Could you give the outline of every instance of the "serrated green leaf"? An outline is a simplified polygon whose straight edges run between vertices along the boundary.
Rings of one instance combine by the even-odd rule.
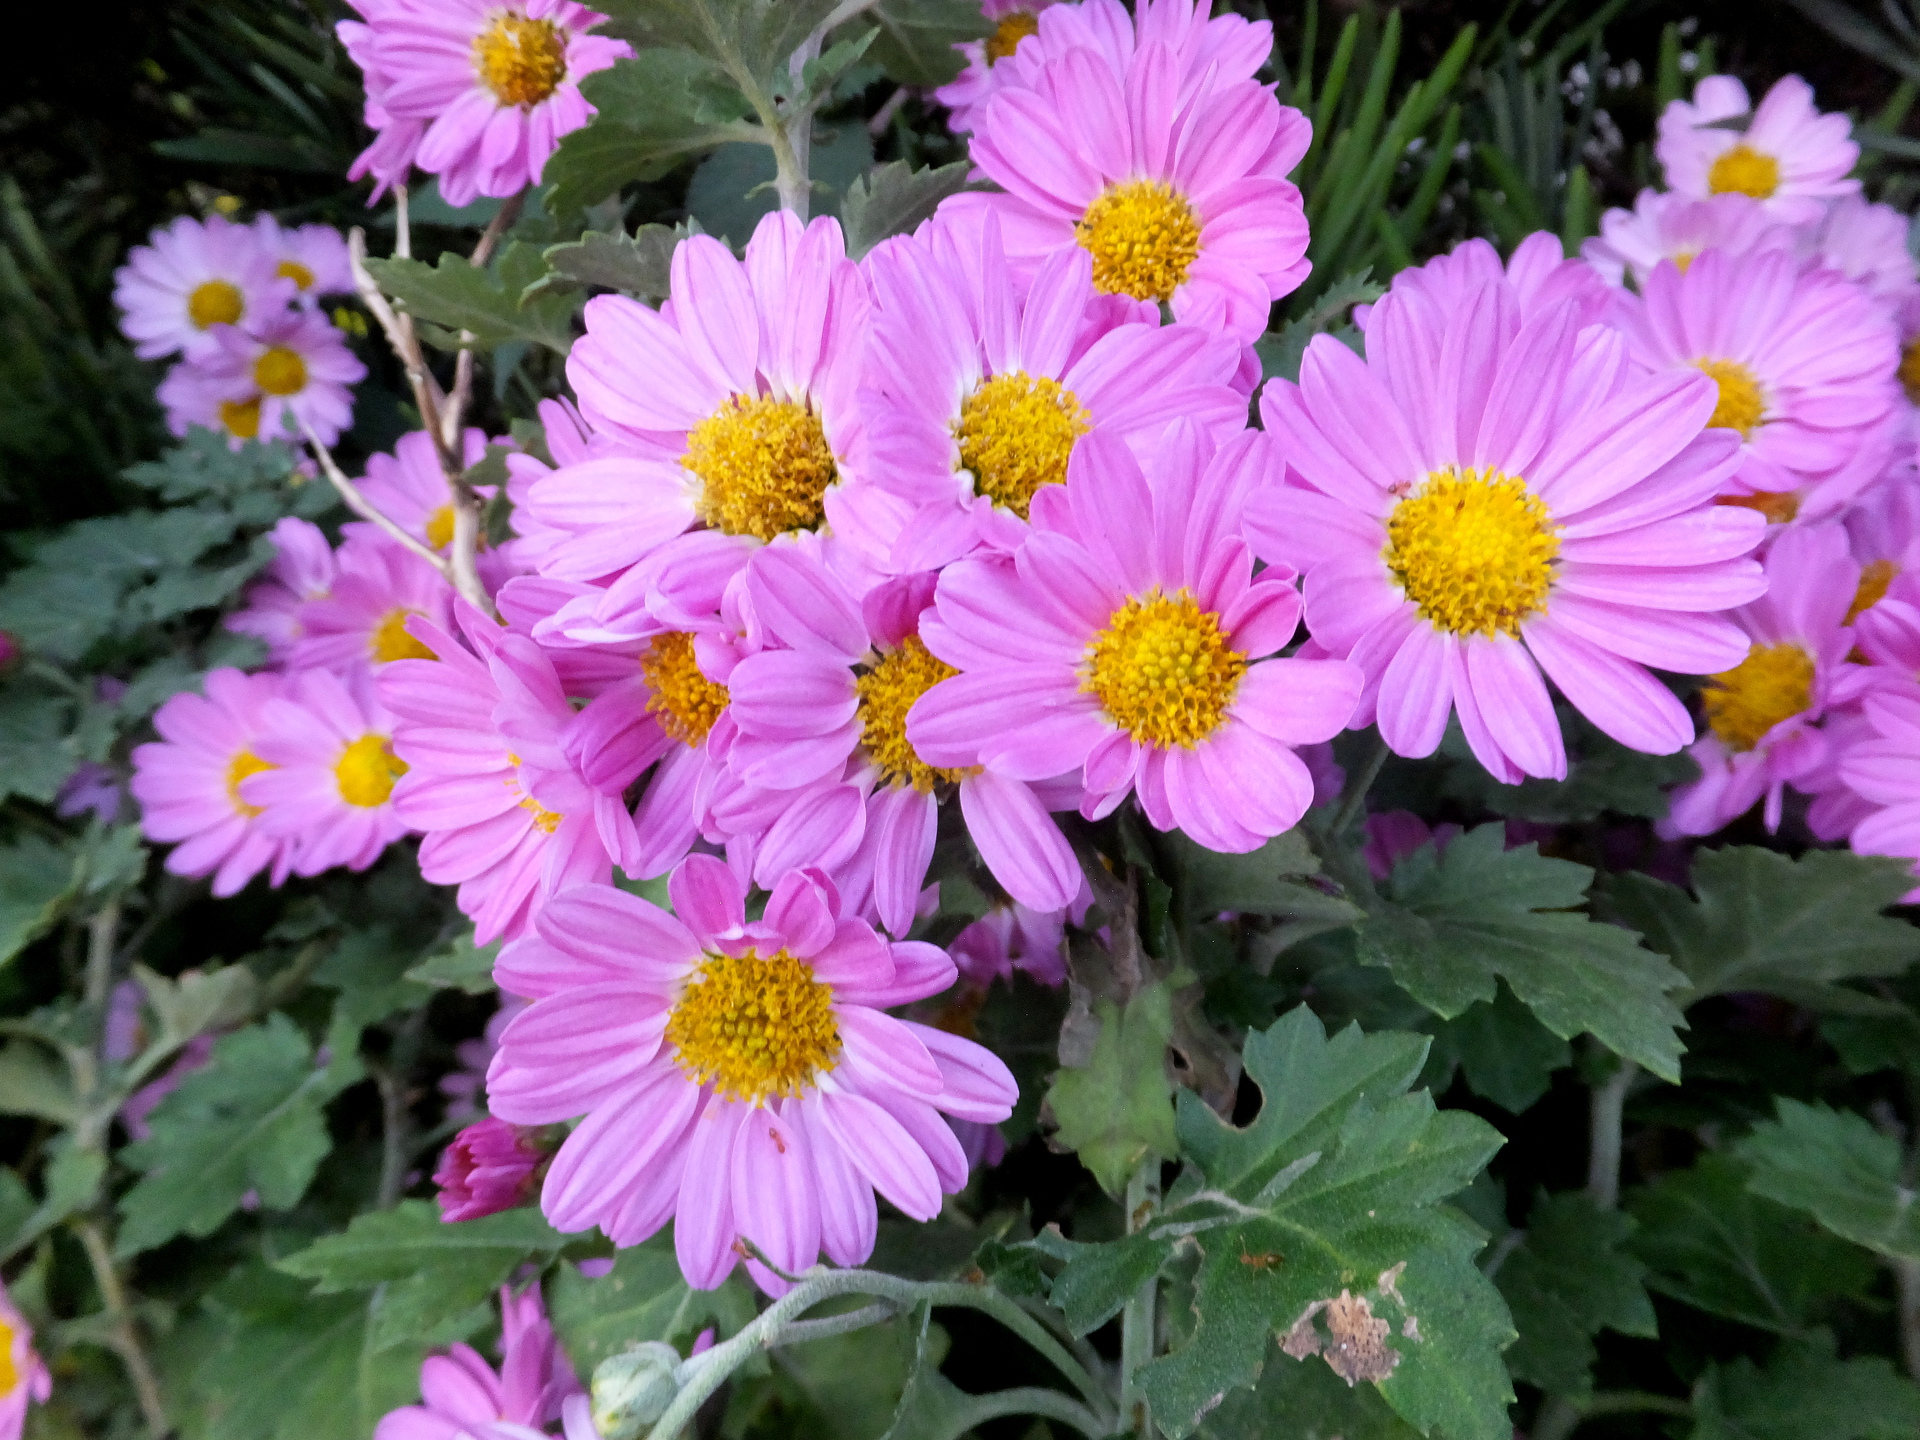
[[[70,1132],[55,1141],[43,1174],[44,1197],[36,1204],[11,1170],[0,1172],[11,1184],[0,1189],[0,1245],[0,1263],[13,1257],[72,1215],[95,1204],[107,1172],[107,1157],[102,1151],[75,1145]],[[22,1198],[27,1203],[24,1212],[18,1208]]]
[[[1823,1331],[1783,1343],[1762,1370],[1744,1356],[1726,1365],[1710,1364],[1694,1393],[1695,1421],[1688,1440],[1907,1440],[1920,1431],[1920,1389],[1880,1356],[1840,1360],[1832,1333]]]
[[[963,161],[943,166],[914,170],[906,162],[894,161],[875,167],[846,187],[840,210],[849,258],[859,260],[880,241],[891,236],[908,233],[929,218],[944,200],[969,188],[983,188],[969,181],[970,163]]]
[[[1406,1093],[1425,1058],[1425,1037],[1399,1034],[1365,1035],[1355,1026],[1331,1038],[1303,1006],[1247,1041],[1244,1067],[1262,1091],[1262,1110],[1244,1130],[1227,1124],[1190,1093],[1179,1096],[1181,1153],[1193,1162],[1146,1233],[1167,1245],[1195,1245],[1201,1256],[1194,1282],[1195,1327],[1187,1343],[1148,1365],[1139,1378],[1158,1425],[1176,1440],[1194,1432],[1202,1416],[1231,1389],[1253,1385],[1268,1365],[1289,1363],[1270,1354],[1276,1338],[1296,1358],[1320,1355],[1348,1381],[1371,1380],[1399,1415],[1417,1428],[1467,1440],[1508,1440],[1510,1390],[1498,1355],[1513,1333],[1498,1293],[1471,1261],[1486,1234],[1440,1200],[1468,1185],[1502,1142],[1488,1124],[1464,1112],[1437,1112],[1426,1092]]]
[[[1598,1356],[1590,1338],[1605,1328],[1648,1339],[1658,1335],[1656,1320],[1645,1286],[1646,1265],[1623,1246],[1636,1227],[1632,1218],[1616,1210],[1603,1210],[1583,1191],[1541,1197],[1530,1215],[1524,1239],[1508,1252],[1493,1277],[1511,1311],[1519,1337],[1505,1358],[1514,1378],[1576,1401],[1592,1393],[1592,1365]]]
[[[49,1120],[58,1125],[70,1126],[77,1122],[80,1112],[68,1069],[38,1044],[25,1040],[13,1040],[0,1047],[0,1113],[31,1116]]]
[[[50,804],[74,768],[77,757],[63,741],[73,721],[75,706],[71,695],[41,687],[29,678],[19,677],[0,684],[0,800],[14,795],[42,804]]]
[[[1494,1002],[1477,1002],[1456,1018],[1432,1020],[1434,1043],[1426,1073],[1432,1089],[1443,1092],[1457,1065],[1473,1092],[1518,1115],[1528,1109],[1550,1089],[1552,1073],[1572,1063],[1570,1044],[1550,1031],[1502,984]]]
[[[641,45],[677,47],[741,77],[770,86],[783,77],[790,57],[815,27],[823,23],[835,9],[835,0],[613,0],[605,7],[613,22],[609,28]]]
[[[1640,1227],[1627,1246],[1649,1265],[1648,1287],[1697,1308],[1767,1330],[1792,1334],[1807,1328],[1829,1300],[1860,1293],[1873,1283],[1877,1267],[1864,1250],[1825,1234],[1814,1222],[1747,1190],[1748,1169],[1730,1156],[1709,1154],[1688,1170],[1670,1173],[1650,1188],[1630,1193],[1625,1205]]]
[[[562,1345],[584,1375],[607,1356],[624,1351],[632,1342],[654,1340],[685,1347],[709,1324],[716,1327],[724,1339],[752,1319],[755,1308],[752,1296],[736,1275],[711,1292],[690,1289],[680,1271],[670,1231],[663,1231],[641,1244],[618,1251],[611,1272],[591,1280],[570,1265],[561,1266],[548,1283],[546,1295],[549,1312]]]
[[[1771,993],[1778,986],[1810,987],[1846,978],[1898,975],[1920,957],[1920,929],[1881,914],[1912,886],[1905,861],[1834,851],[1811,851],[1796,859],[1754,846],[1697,851],[1690,876],[1694,895],[1640,873],[1610,877],[1596,889],[1597,912],[1641,931],[1649,945],[1672,958],[1691,982],[1682,999],[1688,1004],[1711,995],[1739,991]]]
[[[1828,1231],[1892,1258],[1920,1261],[1920,1213],[1915,1210],[1916,1195],[1904,1182],[1900,1144],[1857,1114],[1780,1097],[1776,1101],[1778,1121],[1760,1123],[1735,1149],[1752,1170],[1747,1187],[1755,1193],[1797,1210],[1809,1211]]]
[[[1049,1292],[1052,1303],[1061,1310],[1072,1333],[1086,1335],[1119,1313],[1129,1299],[1158,1273],[1168,1254],[1165,1241],[1140,1232],[1111,1242],[1082,1244],[1056,1239],[1047,1252],[1068,1260],[1064,1268],[1053,1279]]]
[[[1361,349],[1360,334],[1347,322],[1351,311],[1356,304],[1370,303],[1385,294],[1385,287],[1370,280],[1371,269],[1341,277],[1314,304],[1306,314],[1287,323],[1281,331],[1264,335],[1254,343],[1265,379],[1279,378],[1296,383],[1305,352],[1315,335],[1329,334],[1356,350]]]
[[[731,91],[724,74],[711,60],[682,48],[648,48],[582,80],[581,93],[599,111],[588,124],[564,136],[543,172],[549,210],[562,213],[599,203],[630,182],[657,178],[691,156],[721,143],[754,139],[756,130],[740,120],[749,111],[745,99]]]
[[[772,151],[761,144],[733,142],[719,146],[698,165],[687,191],[687,210],[705,231],[743,244],[763,217],[777,208],[776,169]],[[812,142],[809,169],[813,208],[820,213],[833,213],[838,207],[846,190],[872,164],[872,139],[862,124],[843,124],[828,130],[817,127]]]
[[[26,835],[0,850],[0,965],[12,959],[48,929],[59,919],[79,887],[80,873],[73,854],[36,835]]]
[[[468,929],[405,972],[405,980],[436,988],[455,988],[469,994],[480,995],[494,992],[497,988],[492,977],[492,968],[500,947],[498,940],[483,947],[474,945],[474,932]]]
[[[1661,956],[1642,948],[1631,933],[1570,911],[1583,903],[1593,872],[1586,867],[1540,855],[1535,844],[1508,850],[1503,825],[1490,823],[1455,838],[1442,852],[1429,845],[1397,864],[1376,905],[1357,929],[1362,962],[1390,968],[1397,983],[1435,1013],[1450,1019],[1476,1001],[1496,998],[1496,978],[1503,979],[1549,1030],[1565,1040],[1587,1030],[1618,1054],[1673,1082],[1679,1078],[1681,1012],[1667,993],[1685,984],[1685,977]]]
[[[1399,1417],[1373,1385],[1347,1385],[1332,1369],[1313,1356],[1299,1361],[1283,1356],[1268,1361],[1255,1388],[1231,1390],[1218,1407],[1207,1414],[1195,1433],[1199,1440],[1415,1440],[1421,1433]]]
[[[975,0],[882,0],[861,19],[878,25],[880,32],[868,53],[896,83],[926,90],[949,83],[957,76],[964,62],[954,45],[983,37],[991,30]]]
[[[882,1440],[925,1440],[928,1436],[960,1434],[973,1399],[948,1380],[939,1368],[948,1348],[947,1338],[938,1326],[931,1325],[931,1306],[918,1305],[907,1320],[915,1342],[915,1353],[905,1386]]]
[[[1124,1011],[1110,999],[1096,1002],[1095,1011],[1099,1029],[1087,1067],[1060,1069],[1046,1098],[1057,1125],[1056,1143],[1075,1152],[1111,1195],[1123,1191],[1130,1176],[1151,1155],[1170,1160],[1177,1152],[1171,1096],[1173,1087],[1166,1074],[1166,1048],[1173,1029],[1169,991],[1165,982],[1156,982],[1130,997]]]
[[[646,224],[632,235],[588,231],[575,241],[549,247],[543,252],[548,266],[557,275],[579,284],[595,285],[650,300],[664,299],[669,293],[671,261],[682,234],[672,227]]]
[[[540,247],[517,241],[508,246],[490,270],[475,269],[464,256],[452,251],[443,252],[436,268],[408,258],[369,259],[366,266],[382,289],[414,316],[452,332],[469,331],[475,348],[489,349],[517,340],[541,345],[565,355],[573,341],[572,318],[578,303],[568,296],[545,294],[521,304],[522,292],[546,269]]]
[[[250,1189],[268,1210],[284,1210],[298,1202],[331,1144],[322,1107],[337,1085],[333,1072],[315,1066],[313,1047],[285,1015],[275,1014],[262,1024],[235,1031],[216,1042],[209,1065],[187,1077],[150,1115],[151,1136],[120,1151],[121,1159],[144,1175],[121,1199],[120,1255],[138,1254],[180,1234],[207,1236],[233,1212]]]
[[[313,982],[339,991],[335,1017],[338,1022],[363,1027],[397,1012],[418,1007],[431,998],[433,989],[410,976],[410,970],[419,958],[417,950],[402,943],[388,925],[377,925],[348,933],[313,973]]]

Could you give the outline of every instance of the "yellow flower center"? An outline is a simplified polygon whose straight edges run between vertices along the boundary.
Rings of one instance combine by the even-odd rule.
[[[696,508],[705,522],[731,535],[750,535],[767,542],[786,532],[817,529],[824,516],[824,494],[837,477],[834,458],[818,417],[805,405],[769,397],[734,396],[690,432],[682,465],[703,483]]]
[[[834,1069],[841,1050],[831,987],[815,979],[812,968],[782,949],[764,957],[754,950],[743,956],[710,955],[689,980],[669,1018],[664,1035],[678,1065],[696,1084],[712,1084],[719,1097],[760,1103],[771,1097],[795,1097],[810,1089],[818,1075]]]
[[[920,758],[905,735],[907,715],[915,702],[936,684],[960,672],[932,654],[917,635],[907,637],[899,648],[882,657],[871,669],[856,678],[863,746],[895,787],[909,785],[926,794],[942,783],[956,783],[968,772],[932,766]]]
[[[19,1384],[21,1377],[12,1355],[15,1330],[4,1319],[0,1319],[0,1400],[11,1396]]]
[[[566,76],[566,39],[562,27],[553,20],[534,20],[511,12],[498,16],[473,42],[472,50],[475,67],[481,81],[503,106],[531,107],[547,99]]]
[[[691,748],[700,746],[731,699],[727,688],[708,679],[699,669],[692,635],[684,632],[666,632],[654,637],[640,661],[642,674],[651,692],[646,707],[668,735]]]
[[[244,313],[244,298],[239,288],[227,281],[215,279],[203,282],[190,293],[188,300],[188,315],[191,322],[197,329],[204,330],[217,323],[233,324],[238,322]]]
[[[1780,168],[1777,160],[1740,142],[1721,154],[1710,166],[1707,185],[1711,194],[1741,193],[1763,201],[1776,193],[1780,178]]]
[[[1697,256],[1696,252],[1683,250],[1676,253],[1672,258],[1679,273],[1684,276],[1688,271]]]
[[[530,812],[535,826],[548,835],[553,834],[565,818],[560,814],[547,810],[530,796],[519,801],[519,807]]]
[[[263,808],[249,803],[242,798],[239,787],[242,781],[252,775],[277,768],[248,750],[242,749],[234,755],[229,764],[226,776],[226,788],[230,801],[237,812],[249,819],[263,813]],[[0,1393],[4,1393],[4,1387],[0,1387]]]
[[[1901,360],[1897,374],[1910,402],[1920,406],[1920,338],[1907,343],[1902,350]]]
[[[396,607],[385,615],[372,633],[370,649],[374,663],[383,664],[402,659],[416,659],[433,660],[437,658],[432,650],[408,632],[406,623],[419,612],[402,607]]]
[[[1765,403],[1757,377],[1744,365],[1735,361],[1719,359],[1700,359],[1693,362],[1696,367],[1713,379],[1718,387],[1717,404],[1707,422],[1708,427],[1732,428],[1739,432],[1743,440],[1750,439],[1754,430],[1764,421]]]
[[[267,349],[254,363],[253,374],[255,385],[268,396],[287,396],[300,392],[307,384],[307,368],[301,356],[293,350],[282,346],[274,346]]]
[[[223,425],[234,437],[242,439],[252,439],[258,436],[261,414],[261,398],[256,396],[244,401],[220,401],[218,412]]]
[[[1892,559],[1873,560],[1864,566],[1857,588],[1844,622],[1849,625],[1860,615],[1884,598],[1892,582],[1899,573],[1899,568]]]
[[[1096,696],[1109,717],[1137,741],[1156,748],[1191,747],[1210,736],[1221,724],[1247,666],[1246,657],[1231,647],[1216,614],[1201,609],[1185,588],[1168,597],[1156,588],[1144,596],[1128,599],[1087,647],[1083,690]]]
[[[1701,694],[1710,729],[1734,752],[1751,751],[1774,726],[1810,707],[1816,665],[1811,655],[1795,642],[1784,643],[1753,646],[1747,658],[1733,670],[1709,676]]]
[[[1093,418],[1057,380],[1015,371],[985,379],[963,403],[959,422],[954,428],[962,467],[973,474],[975,491],[1026,520],[1033,496],[1042,486],[1065,482],[1069,457],[1077,438],[1091,428]]]
[[[312,288],[316,278],[310,268],[295,260],[287,259],[278,264],[276,272],[278,276],[292,280],[300,291],[306,291]]]
[[[339,791],[344,802],[357,807],[374,808],[386,803],[398,778],[406,774],[409,767],[394,755],[385,736],[369,733],[349,744],[333,768]]]
[[[1022,11],[1014,11],[1003,17],[985,43],[984,50],[989,67],[1014,54],[1021,40],[1038,33],[1038,20],[1036,15]]]
[[[1525,619],[1545,609],[1559,551],[1558,526],[1544,502],[1531,492],[1524,480],[1490,469],[1434,471],[1418,488],[1397,503],[1387,522],[1388,543],[1382,553],[1389,570],[1424,618],[1437,627],[1457,634],[1516,635]]]
[[[1200,250],[1201,222],[1186,199],[1164,181],[1137,179],[1112,184],[1093,202],[1076,225],[1077,240],[1093,256],[1093,277],[1097,290],[1158,302],[1167,301],[1184,281]]]
[[[451,504],[441,506],[432,512],[426,522],[425,537],[429,546],[436,549],[442,548],[451,543],[455,526],[455,514]]]

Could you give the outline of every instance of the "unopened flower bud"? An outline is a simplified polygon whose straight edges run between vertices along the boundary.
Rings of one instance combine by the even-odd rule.
[[[594,1370],[591,1386],[591,1416],[595,1430],[606,1440],[635,1440],[667,1411],[679,1389],[675,1374],[682,1358],[673,1346],[654,1340],[608,1358]]]
[[[548,1154],[527,1133],[491,1116],[466,1127],[455,1136],[442,1155],[433,1179],[440,1189],[437,1197],[445,1222],[464,1221],[516,1208],[530,1199]]]

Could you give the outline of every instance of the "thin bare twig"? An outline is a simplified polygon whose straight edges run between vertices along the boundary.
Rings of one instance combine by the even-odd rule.
[[[303,419],[301,425],[316,463],[347,505],[355,514],[377,526],[407,549],[433,565],[441,574],[451,580],[450,568],[446,559],[372,505],[351,479],[345,476],[311,426]]]
[[[464,486],[464,457],[460,441],[465,413],[470,403],[474,364],[471,333],[462,331],[463,347],[456,358],[455,379],[440,418],[440,430],[435,442],[451,485],[458,491]],[[506,200],[485,229],[470,258],[470,264],[476,269],[484,269],[501,237],[518,218],[525,197],[523,192]]]

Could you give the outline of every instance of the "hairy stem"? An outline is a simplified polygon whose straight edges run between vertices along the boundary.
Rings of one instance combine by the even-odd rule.
[[[1624,1104],[1638,1072],[1636,1063],[1621,1059],[1618,1068],[1603,1084],[1592,1091],[1590,1102],[1590,1156],[1587,1191],[1602,1209],[1618,1207]]]
[[[397,1205],[406,1187],[406,1177],[413,1158],[413,1123],[409,1082],[417,1058],[426,1017],[424,1008],[410,1015],[395,1036],[392,1050],[385,1065],[369,1068],[376,1081],[383,1105],[382,1164],[375,1207],[385,1211]]]
[[[310,425],[302,418],[301,424],[312,454],[322,472],[350,510],[376,526],[412,553],[425,560],[444,576],[452,578],[448,561],[383,513],[368,500],[355,483],[345,475]]]
[[[1031,1415],[1059,1421],[1096,1440],[1109,1432],[1099,1417],[1086,1407],[1058,1391],[1037,1387],[1022,1387],[971,1397],[948,1416],[941,1427],[923,1436],[919,1440],[956,1440],[988,1421],[1009,1416]]]
[[[157,1440],[171,1431],[158,1382],[138,1335],[121,1278],[104,1235],[96,1222],[89,1219],[78,1222],[74,1228],[87,1254],[109,1321],[109,1342],[127,1370],[148,1429]]]
[[[1121,1421],[1134,1435],[1151,1438],[1155,1433],[1145,1400],[1136,1389],[1136,1375],[1154,1356],[1156,1345],[1156,1308],[1158,1276],[1146,1280],[1128,1301],[1122,1313],[1121,1384]],[[1144,1228],[1158,1211],[1160,1195],[1160,1161],[1150,1156],[1130,1178],[1125,1197],[1127,1231],[1132,1234]]]
[[[101,1041],[104,1053],[105,1033],[104,1012],[111,990],[117,938],[122,910],[121,901],[114,897],[87,921],[88,940],[85,987],[85,998],[88,1005],[101,1015]]]

